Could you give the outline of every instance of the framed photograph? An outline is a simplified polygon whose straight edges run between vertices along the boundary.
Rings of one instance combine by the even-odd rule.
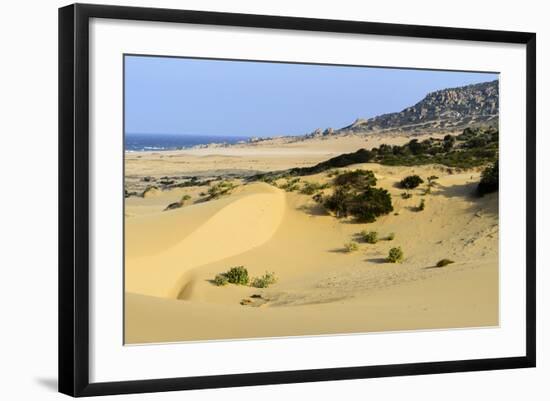
[[[531,33],[194,11],[76,4],[59,9],[59,391],[74,396],[84,396],[534,367],[535,363],[535,34]]]

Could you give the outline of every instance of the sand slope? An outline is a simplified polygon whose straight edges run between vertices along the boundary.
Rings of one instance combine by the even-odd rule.
[[[328,215],[306,195],[287,193],[263,183],[246,184],[226,198],[167,212],[156,212],[127,218],[126,279],[126,341],[131,343],[290,335],[299,335],[430,328],[488,326],[498,324],[498,194],[478,198],[472,196],[480,174],[472,171],[459,173],[437,166],[406,168],[366,164],[352,167],[374,170],[379,182],[378,186],[386,188],[392,193],[395,213],[380,218],[373,224],[357,224],[338,220]],[[215,287],[210,280],[217,274],[237,265],[244,265],[253,277],[268,271],[274,271],[280,280],[267,290],[242,286]],[[412,199],[402,199],[395,183],[410,173],[440,176],[439,183],[431,195],[423,195],[423,189],[414,190]],[[374,245],[361,243],[359,251],[351,254],[343,253],[343,243],[357,238],[357,233],[363,229],[379,231],[381,237],[393,231],[397,237],[392,241],[381,241]],[[404,263],[395,265],[383,263],[388,251],[392,246],[402,246],[406,257]],[[435,263],[442,258],[454,259],[456,263],[443,268],[434,268]],[[328,180],[324,173],[302,179],[320,182]],[[426,201],[426,209],[420,213],[414,210],[422,196]],[[241,306],[241,299],[250,299],[253,306]],[[140,207],[137,199],[127,211]],[[262,298],[250,298],[254,293]]]
[[[125,287],[127,291],[150,295],[175,298],[182,288],[180,284],[188,271],[195,267],[245,252],[268,241],[279,226],[285,209],[284,193],[278,189],[263,183],[245,186],[233,196],[178,209],[129,219],[126,225],[126,262]]]

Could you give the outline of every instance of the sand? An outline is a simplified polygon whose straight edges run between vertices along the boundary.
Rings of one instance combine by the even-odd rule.
[[[132,196],[126,199],[126,290],[125,343],[136,343],[329,334],[381,331],[498,326],[498,193],[479,198],[472,195],[479,178],[478,170],[458,171],[440,166],[398,167],[363,164],[348,167],[374,170],[379,186],[390,190],[395,211],[369,224],[357,224],[330,216],[307,195],[284,191],[266,183],[234,181],[239,186],[229,194],[214,200],[198,202],[205,187],[176,188],[144,198]],[[271,170],[313,164],[339,153],[378,145],[380,138],[354,138],[353,141],[312,140],[301,143],[281,143],[143,154],[131,154],[126,163],[126,173],[134,177],[186,174],[199,170],[209,174],[224,168]],[[264,289],[233,285],[219,287],[211,283],[216,274],[242,264],[254,278],[268,271],[277,275],[277,283]],[[408,174],[441,177],[430,195],[423,195],[425,185],[411,191],[413,198],[402,199],[396,183]],[[368,244],[358,240],[357,235],[361,230],[378,231],[381,237],[395,232],[394,240]],[[389,264],[384,261],[390,247],[401,246],[406,257],[402,264]],[[162,211],[167,205],[180,199],[183,194],[192,195],[190,202],[177,210]],[[326,173],[303,177],[301,181],[326,182],[330,180]],[[358,241],[359,251],[345,253],[342,245],[352,240]],[[442,268],[435,267],[436,262],[445,257],[456,262]],[[385,142],[405,143],[406,137],[386,137]],[[414,210],[423,197],[427,207],[421,212]]]

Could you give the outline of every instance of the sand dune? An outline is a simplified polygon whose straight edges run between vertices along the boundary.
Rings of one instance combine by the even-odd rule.
[[[268,241],[277,229],[281,221],[285,207],[283,191],[266,184],[258,183],[244,187],[231,197],[198,204],[171,211],[133,218],[128,221],[126,227],[126,272],[125,279],[127,291],[150,295],[175,298],[181,290],[180,286],[186,273],[193,268],[248,251]]]
[[[378,186],[388,189],[392,195],[395,211],[371,224],[359,224],[342,221],[328,215],[306,195],[285,192],[264,183],[242,185],[230,195],[218,200],[197,204],[162,213],[161,203],[176,196],[170,191],[152,199],[133,199],[127,203],[126,236],[126,341],[132,343],[289,335],[302,335],[430,328],[488,326],[498,324],[498,194],[477,198],[472,196],[480,174],[475,171],[459,172],[438,166],[394,167],[367,164],[348,167],[372,169],[378,178]],[[280,280],[271,288],[263,289],[232,285],[217,287],[210,282],[216,274],[236,265],[244,265],[253,277],[272,270]],[[412,190],[412,199],[402,199],[395,183],[410,173],[440,176],[439,183],[431,195],[422,195],[423,189]],[[383,236],[393,231],[396,239],[372,244],[360,243],[360,251],[350,254],[342,252],[343,243],[357,238],[357,233],[364,229],[377,231]],[[405,250],[405,262],[400,264],[383,263],[388,249],[399,245]],[[456,262],[444,268],[434,268],[435,263],[445,257]],[[307,181],[323,182],[330,179],[324,174],[302,178]],[[426,209],[420,213],[414,210],[421,197],[426,198]],[[244,298],[252,301],[246,306],[239,304]]]

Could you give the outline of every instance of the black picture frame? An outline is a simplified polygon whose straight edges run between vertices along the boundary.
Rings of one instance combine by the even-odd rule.
[[[536,34],[532,33],[379,23],[196,11],[81,4],[74,4],[59,9],[59,295],[59,391],[72,396],[87,396],[228,387],[351,379],[534,367],[536,363],[536,295],[535,291],[536,271],[535,249],[536,245],[535,153],[536,133]],[[526,334],[525,355],[504,358],[442,361],[388,365],[222,375],[111,382],[90,383],[89,376],[89,184],[88,176],[89,170],[89,100],[88,62],[89,58],[89,22],[91,18],[150,21],[295,30],[476,41],[522,44],[526,45],[526,146],[527,154],[526,199],[527,203],[526,226]]]

